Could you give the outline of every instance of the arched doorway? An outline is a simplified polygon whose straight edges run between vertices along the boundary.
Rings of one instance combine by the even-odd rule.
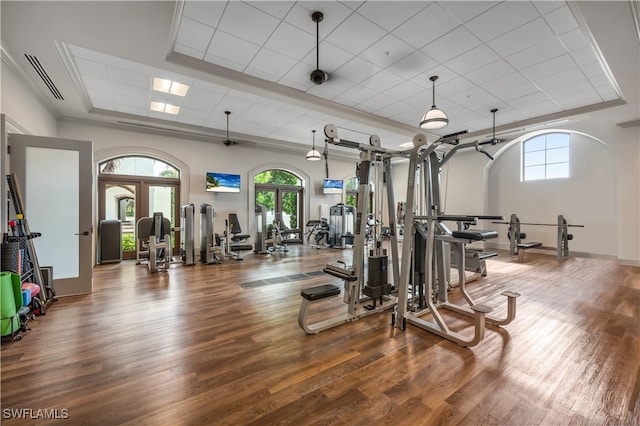
[[[122,224],[122,250],[124,259],[132,259],[136,257],[135,226],[137,220],[143,217],[149,217],[155,212],[162,212],[165,217],[170,219],[172,229],[179,226],[180,190],[180,171],[171,164],[153,157],[129,155],[112,158],[99,163],[98,172],[98,220],[120,220]],[[175,252],[179,249],[179,235],[172,231],[172,244]]]
[[[298,237],[302,235],[303,228],[304,208],[304,192],[303,179],[290,171],[279,169],[267,169],[255,175],[254,180],[255,206],[261,205],[266,208],[267,224],[273,223],[277,215],[282,217],[281,227],[288,229],[295,230],[292,234]]]

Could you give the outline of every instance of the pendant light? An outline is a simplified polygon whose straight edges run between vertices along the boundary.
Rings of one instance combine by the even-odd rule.
[[[321,160],[321,154],[315,148],[315,134],[316,130],[312,130],[312,139],[313,141],[312,150],[307,153],[306,158],[309,161],[317,161]]]
[[[444,112],[437,108],[435,104],[435,82],[438,78],[438,76],[433,76],[429,78],[433,85],[433,101],[431,109],[426,112],[423,117],[419,125],[420,128],[425,129],[431,130],[443,128],[448,124],[449,120]]]

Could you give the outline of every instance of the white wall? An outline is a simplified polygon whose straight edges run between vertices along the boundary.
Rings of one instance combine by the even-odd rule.
[[[292,169],[302,170],[310,178],[309,187],[309,207],[305,213],[303,225],[308,218],[317,218],[318,206],[322,204],[332,205],[341,201],[340,196],[322,195],[322,181],[325,172],[324,161],[314,162],[306,161],[304,152],[290,154],[271,152],[239,145],[227,147],[219,143],[202,142],[161,135],[155,135],[103,126],[62,120],[58,124],[58,136],[62,138],[92,140],[94,144],[96,169],[99,162],[117,155],[134,154],[153,155],[174,165],[180,169],[182,174],[182,191],[180,204],[194,203],[196,207],[195,227],[197,233],[199,229],[199,207],[201,203],[212,204],[216,213],[215,232],[220,233],[224,232],[224,222],[230,212],[237,213],[243,232],[253,234],[253,224],[254,216],[250,209],[253,204],[249,197],[248,189],[250,173],[257,168],[279,165]],[[241,194],[205,192],[205,177],[207,171],[241,174]],[[355,159],[351,161],[332,159],[330,154],[329,161],[330,177],[339,178],[353,172],[355,168]]]
[[[26,88],[6,63],[2,60],[1,71],[1,97],[0,104],[1,112],[6,115],[8,122],[18,127],[26,133],[39,136],[57,137],[57,120],[42,104],[34,95],[32,91]]]
[[[571,251],[615,257],[617,253],[617,218],[615,157],[612,151],[602,143],[588,136],[578,133],[570,133],[570,178],[521,182],[521,141],[538,134],[532,133],[511,143],[503,148],[489,165],[487,173],[487,207],[504,215],[507,220],[512,213],[517,214],[521,222],[552,224],[557,224],[557,215],[562,214],[570,224],[584,225],[584,228],[570,228],[569,232],[574,235],[574,240],[568,243]],[[527,234],[527,241],[541,241],[545,247],[556,247],[557,228],[548,226],[530,226],[522,225],[521,230]],[[498,228],[500,236],[497,242],[502,244],[502,248],[508,248],[507,229],[504,225]]]

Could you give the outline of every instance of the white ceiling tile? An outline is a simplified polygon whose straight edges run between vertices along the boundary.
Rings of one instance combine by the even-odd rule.
[[[384,68],[385,68],[391,65],[415,51],[413,47],[399,39],[392,34],[388,34],[358,55],[367,61]]]
[[[263,45],[276,28],[280,22],[278,19],[245,3],[236,1],[229,2],[218,27],[221,30],[238,37],[259,45]]]
[[[463,75],[478,68],[498,60],[499,56],[488,47],[485,45],[481,45],[454,58],[447,62],[446,66],[457,71],[456,72]]]
[[[456,79],[461,76],[444,65],[438,65],[434,67],[427,70],[422,74],[415,77],[409,80],[416,84],[431,92],[433,84],[430,80],[430,76],[438,76],[436,83],[435,81],[436,89],[437,94],[438,92],[438,87],[442,84],[452,80]]]
[[[378,92],[366,87],[359,85],[355,85],[350,88],[342,93],[338,96],[333,99],[335,101],[348,106],[353,106],[362,102],[367,99],[372,97]]]
[[[284,21],[310,33],[315,37],[316,35],[316,29],[318,26],[321,43],[325,37],[338,27],[347,17],[353,13],[351,9],[338,2],[332,1],[298,1],[286,16]],[[316,25],[311,16],[314,11],[321,11],[324,15],[323,20]]]
[[[237,68],[244,69],[251,61],[255,56],[259,50],[260,46],[220,30],[218,30],[213,37],[210,45],[206,52],[205,60],[209,62],[216,63],[214,58],[224,58],[225,61],[237,64]]]
[[[448,12],[452,16],[461,23],[464,23],[490,9],[500,3],[499,1],[445,1],[440,3],[440,6]]]
[[[443,63],[451,59],[480,45],[482,42],[464,27],[459,27],[427,45],[421,49],[422,52],[440,62]]]
[[[206,55],[203,60],[209,63],[218,65],[235,71],[242,72],[246,69],[246,65],[242,65],[235,62],[230,61],[222,57],[217,56],[213,55]]]
[[[174,52],[186,55],[194,58],[201,59],[205,56],[205,52],[203,51],[197,50],[192,48],[188,46],[186,46],[176,43],[177,44],[173,47]]]
[[[108,77],[106,64],[90,60],[79,57],[78,56],[75,60],[76,65],[80,73],[84,75],[87,75],[105,79]]]
[[[476,17],[464,25],[479,38],[485,42],[493,39],[533,20],[539,17],[539,13],[529,2],[519,1],[505,1]]]
[[[404,99],[409,96],[411,96],[424,90],[423,87],[419,86],[414,83],[410,81],[404,81],[383,92],[392,97],[396,99]]]
[[[182,123],[195,125],[202,126],[205,122],[208,117],[209,112],[198,109],[193,109],[185,107],[182,107],[178,115],[178,122]]]
[[[385,91],[396,85],[400,84],[403,80],[402,78],[386,70],[382,70],[359,84],[363,86],[368,87],[380,93]]]
[[[522,105],[517,108],[520,112],[529,118],[537,117],[537,116],[561,112],[562,108],[558,107],[554,102],[550,101],[544,101],[539,103],[529,103]]]
[[[539,93],[539,89],[534,85],[527,81],[526,82],[506,89],[497,88],[494,94],[497,98],[503,101],[508,102],[523,97],[533,95]],[[484,87],[488,88],[486,85]]]
[[[546,91],[553,88],[578,82],[582,82],[587,87],[591,87],[591,85],[583,74],[576,68],[566,70],[535,81],[533,82],[543,90]]]
[[[516,98],[509,100],[508,104],[522,112],[524,107],[528,105],[540,104],[550,101],[548,97],[543,92],[535,91],[537,92],[526,95],[520,96]],[[500,96],[497,93],[496,96]]]
[[[547,40],[556,37],[543,18],[538,18],[500,36],[492,40],[487,43],[493,50],[502,56],[505,57],[540,43],[540,40]]]
[[[543,87],[543,91],[551,98],[555,100],[574,94],[578,93],[587,92],[595,92],[593,86],[585,79],[583,78],[576,81],[567,82],[561,85],[557,85],[553,87],[547,89]]]
[[[500,92],[498,91],[507,90],[516,87],[524,85],[530,83],[528,79],[527,79],[518,72],[513,72],[499,78],[500,79],[493,80],[482,85],[484,88],[491,93]]]
[[[416,51],[406,56],[388,67],[387,69],[395,74],[407,79],[411,79],[425,72],[425,71],[438,65],[438,62],[426,55],[420,51]]]
[[[544,15],[544,18],[549,25],[555,33],[560,35],[575,29],[578,28],[578,24],[567,6],[564,6]]]
[[[296,2],[294,1],[285,1],[281,0],[275,1],[268,1],[263,0],[259,1],[250,2],[252,6],[261,10],[279,19],[283,19],[292,8]]]
[[[141,116],[147,116],[149,111],[148,106],[144,107],[134,106],[130,105],[118,104],[112,109],[119,113],[127,114],[131,114]],[[99,106],[93,105],[97,107]]]
[[[320,43],[320,51],[319,60],[320,68],[326,72],[331,73],[351,60],[354,56],[350,53],[339,47],[331,43],[325,41]],[[317,56],[314,41],[314,48],[300,61],[311,66],[315,69],[317,60]]]
[[[215,29],[186,17],[183,17],[180,22],[176,43],[183,46],[186,46],[196,51],[204,53],[205,52],[214,33]]]
[[[334,73],[335,75],[353,82],[358,83],[366,79],[380,71],[381,68],[359,57],[356,57],[338,69]]]
[[[147,112],[148,117],[162,120],[174,122],[177,121],[177,115],[167,113],[148,110],[148,114]]]
[[[363,0],[348,0],[339,2],[353,10],[356,10],[362,6],[366,2]]]
[[[151,80],[151,76],[147,74],[142,74],[124,69],[116,67],[108,67],[109,80],[126,85],[148,90],[151,86],[152,82]]]
[[[567,32],[559,36],[560,39],[568,51],[572,52],[581,49],[590,45],[584,34],[580,28],[575,29]]]
[[[391,104],[395,103],[399,100],[393,97],[383,94],[378,94],[364,101],[360,104],[356,106],[358,108],[364,105],[367,110],[377,111],[386,107]]]
[[[464,77],[458,77],[445,81],[441,82],[439,78],[436,84],[436,94],[437,96],[441,95],[447,97],[452,97],[459,93],[472,89],[475,85],[470,81]]]
[[[420,48],[451,31],[460,24],[450,16],[436,4],[432,3],[431,5],[415,15],[415,16],[394,30],[393,34],[400,38],[409,44],[416,48]]]
[[[537,1],[533,1],[532,3],[539,12],[542,15],[546,14],[554,10],[566,5],[565,1],[545,0],[541,0]]]
[[[571,56],[573,57],[577,64],[581,66],[587,64],[598,61],[593,49],[590,45],[588,46],[571,52]]]
[[[229,91],[228,87],[213,83],[201,80],[196,79],[193,83],[193,88],[212,92],[221,94],[225,94]]]
[[[359,15],[354,13],[350,16],[330,34],[326,38],[327,41],[339,46],[345,50],[354,54],[358,54],[379,40],[386,35],[386,31]]]
[[[586,90],[575,93],[561,97],[555,97],[554,100],[556,102],[565,110],[569,109],[576,108],[597,103],[601,101],[601,97],[595,89],[589,89],[591,90]]]
[[[201,23],[213,28],[216,28],[219,22],[227,3],[226,1],[199,1],[189,0],[185,2],[182,16]]]
[[[512,74],[515,70],[504,60],[500,59],[491,63],[468,72],[465,75],[466,78],[476,84],[481,85],[499,79],[504,76]]]
[[[256,55],[246,69],[246,73],[252,75],[272,81],[276,81],[282,78],[297,62],[279,53],[263,48]]]
[[[604,101],[609,101],[614,100],[619,98],[619,97],[615,90],[611,85],[606,85],[608,86],[602,86],[596,87],[596,89],[598,93]]]
[[[577,71],[575,62],[569,54],[566,54],[559,56],[524,69],[520,71],[524,76],[533,81],[537,81],[551,75],[557,74],[566,70],[573,69]]]
[[[312,51],[315,53],[316,47],[316,38],[310,34],[286,22],[282,22],[273,33],[264,45],[264,47],[277,52],[283,55],[296,60],[308,54]]]
[[[556,39],[549,40],[537,45],[533,46],[509,56],[505,57],[505,60],[515,68],[518,69],[523,69],[531,66],[565,54],[566,50],[562,44]]]
[[[208,112],[216,105],[221,102],[224,97],[224,94],[216,93],[208,91],[202,90],[190,90],[184,102],[185,105],[187,105],[193,109],[200,109],[205,110]]]
[[[425,8],[426,2],[410,1],[368,1],[357,9],[357,13],[363,16],[388,31],[391,31],[398,26],[411,18],[421,10]]]

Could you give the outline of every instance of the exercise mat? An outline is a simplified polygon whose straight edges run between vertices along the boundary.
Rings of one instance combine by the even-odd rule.
[[[20,276],[11,272],[0,272],[0,335],[5,336],[19,330],[20,325],[19,322],[18,311],[22,305],[22,294],[21,289]]]

